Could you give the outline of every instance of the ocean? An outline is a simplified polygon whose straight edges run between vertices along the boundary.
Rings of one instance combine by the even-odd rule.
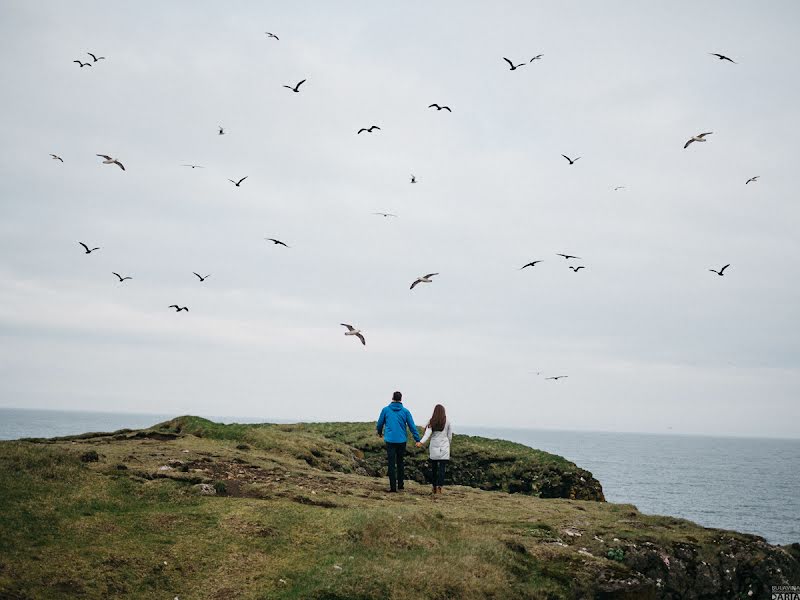
[[[641,512],[686,518],[705,526],[729,529],[761,535],[774,545],[800,542],[800,440],[540,430],[463,427],[457,433],[507,439],[563,456],[590,471],[601,482],[607,501],[635,504]],[[177,415],[32,410],[0,408],[0,439],[17,439],[23,437],[52,437],[88,432],[147,427]],[[263,422],[252,418],[208,416],[213,420],[227,422]],[[453,459],[457,460],[457,436],[453,443]]]

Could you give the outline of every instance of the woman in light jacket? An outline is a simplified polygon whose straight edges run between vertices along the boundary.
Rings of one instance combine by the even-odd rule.
[[[432,482],[434,494],[441,494],[444,483],[445,469],[450,457],[450,445],[453,433],[451,425],[446,416],[445,409],[441,404],[437,404],[434,409],[432,417],[426,426],[424,434],[420,442],[415,445],[421,448],[430,438],[430,446],[429,455],[432,468]]]

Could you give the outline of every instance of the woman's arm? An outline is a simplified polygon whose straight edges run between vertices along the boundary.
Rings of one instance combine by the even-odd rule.
[[[424,434],[419,443],[421,444],[425,444],[428,440],[430,437],[432,433],[432,429],[428,426],[427,425]]]

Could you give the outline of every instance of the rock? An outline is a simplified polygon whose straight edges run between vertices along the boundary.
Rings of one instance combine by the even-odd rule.
[[[128,468],[126,465],[122,464],[118,464],[114,467],[118,470],[128,470]]]
[[[217,491],[213,485],[206,483],[202,483],[191,486],[198,491],[200,495],[209,496],[217,495]]]
[[[163,465],[158,468],[158,471],[168,471],[172,470],[172,467],[167,465]]]

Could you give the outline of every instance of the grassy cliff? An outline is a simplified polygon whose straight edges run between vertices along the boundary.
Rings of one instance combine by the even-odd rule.
[[[525,484],[525,473],[558,472],[585,473],[564,459],[509,443],[459,437],[453,465],[469,450],[464,485],[450,486],[442,497],[431,497],[426,485],[409,483],[405,494],[385,494],[386,480],[370,476],[382,448],[367,424],[266,425],[221,425],[189,416],[147,429],[48,440],[0,442],[0,598],[152,598],[209,599],[248,598],[340,600],[447,598],[767,598],[769,586],[800,582],[799,550],[772,546],[755,536],[703,528],[685,520],[640,514],[634,506],[565,498],[539,498],[543,488]]]

